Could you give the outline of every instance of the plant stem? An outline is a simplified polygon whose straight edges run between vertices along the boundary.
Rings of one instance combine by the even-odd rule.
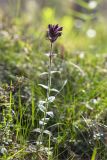
[[[39,138],[39,142],[43,142],[43,133],[45,128],[46,118],[47,113],[49,105],[49,100],[51,88],[51,81],[52,77],[51,77],[52,63],[52,56],[53,52],[52,54],[53,49],[53,45],[51,42],[50,51],[49,58],[49,62],[48,75],[48,87],[47,91],[46,104],[46,108],[44,114],[44,118],[41,130],[40,137]]]
[[[47,95],[47,99],[48,99],[50,95],[51,83],[51,75],[52,61],[52,54],[53,46],[51,42],[51,46],[49,58],[49,64],[48,77],[48,86]]]

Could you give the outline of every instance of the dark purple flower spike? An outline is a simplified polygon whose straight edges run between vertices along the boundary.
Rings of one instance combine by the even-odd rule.
[[[57,38],[61,36],[62,34],[63,27],[59,27],[58,24],[56,25],[49,24],[48,27],[47,36],[51,43],[55,42],[57,39]]]

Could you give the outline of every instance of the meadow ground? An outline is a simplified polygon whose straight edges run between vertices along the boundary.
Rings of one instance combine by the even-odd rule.
[[[82,160],[107,160],[107,81],[107,30],[106,28],[107,22],[101,17],[93,21],[89,19],[84,21],[76,20],[69,14],[59,17],[57,16],[52,8],[44,7],[37,17],[31,14],[31,12],[24,13],[20,16],[9,16],[1,10],[0,17],[0,160]],[[50,23],[54,24],[58,24],[63,27],[62,35],[53,45],[53,52],[51,70],[51,74],[48,69],[49,65],[50,42],[46,37],[46,32]],[[80,28],[76,27],[77,23],[83,25]],[[48,81],[51,75],[51,87]]]

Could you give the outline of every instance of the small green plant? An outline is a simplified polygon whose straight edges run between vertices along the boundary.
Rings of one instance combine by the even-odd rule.
[[[56,73],[57,72],[59,71],[53,71],[52,68],[53,51],[53,44],[57,39],[57,38],[61,36],[63,28],[58,26],[58,24],[56,25],[50,25],[52,24],[48,25],[47,37],[50,42],[50,48],[49,57],[49,61],[48,72],[45,72],[41,74],[43,75],[47,75],[48,77],[48,83],[47,85],[41,84],[38,85],[45,89],[46,89],[46,99],[44,100],[40,100],[38,104],[39,112],[40,110],[43,114],[43,116],[39,121],[39,128],[35,129],[36,132],[39,132],[39,137],[38,135],[37,143],[36,141],[39,150],[45,151],[48,156],[48,159],[51,159],[49,158],[52,152],[51,153],[50,141],[51,133],[50,131],[46,129],[46,125],[50,119],[54,117],[54,115],[53,111],[51,111],[49,107],[51,102],[52,104],[56,98],[57,94],[58,95],[65,85],[67,81],[65,81],[65,82],[61,89],[59,90],[58,90],[54,88],[52,88],[52,74]],[[47,134],[49,136],[49,140],[48,147],[44,147],[43,143],[44,141],[44,134]],[[56,94],[52,95],[53,91]]]

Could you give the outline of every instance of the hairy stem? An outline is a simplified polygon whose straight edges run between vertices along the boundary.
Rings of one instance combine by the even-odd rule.
[[[53,52],[52,54],[53,46],[52,42],[50,48],[49,61],[48,74],[48,87],[47,91],[46,104],[46,108],[44,114],[44,118],[41,130],[41,133],[39,138],[39,142],[43,142],[43,133],[45,129],[46,117],[49,105],[49,100],[51,88],[51,81],[52,77],[51,77],[52,63],[52,56]]]
[[[49,58],[49,63],[48,76],[48,86],[47,95],[47,99],[48,99],[50,95],[51,83],[51,72],[52,68],[51,70],[52,66],[52,54],[53,46],[51,42],[51,46]]]

